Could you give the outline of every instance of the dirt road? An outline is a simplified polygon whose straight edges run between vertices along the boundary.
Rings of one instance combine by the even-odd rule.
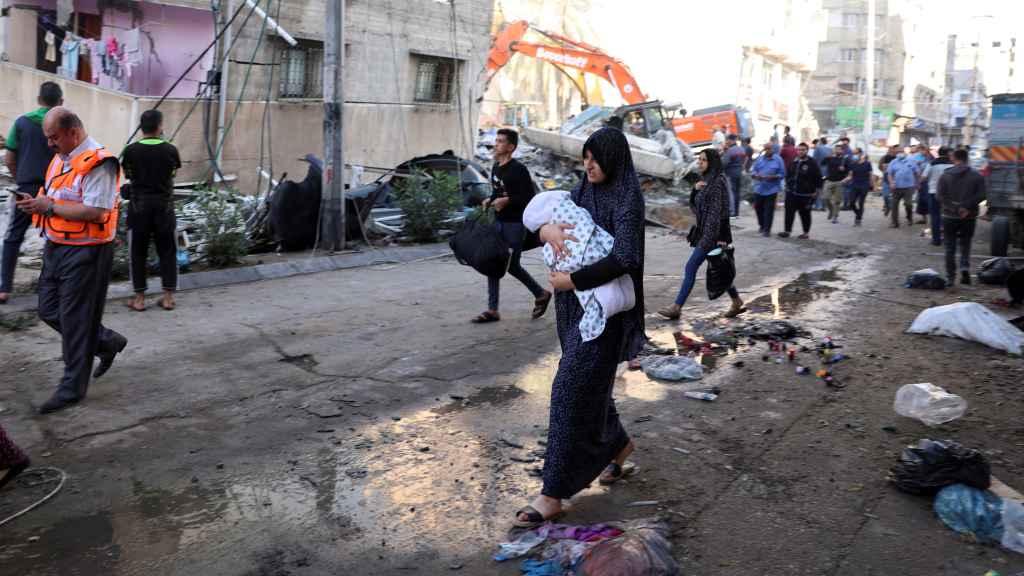
[[[518,574],[515,563],[495,564],[490,558],[516,511],[538,490],[550,385],[558,357],[552,317],[531,323],[529,294],[510,279],[503,282],[504,321],[480,327],[467,322],[485,303],[485,281],[448,258],[405,265],[380,266],[184,293],[175,312],[133,313],[112,301],[106,323],[129,336],[129,348],[80,406],[50,417],[34,416],[61,373],[59,340],[43,325],[0,335],[0,420],[39,465],[60,467],[69,477],[58,497],[0,530],[0,565],[5,573],[143,575]],[[927,266],[942,270],[942,259],[915,230],[889,230],[874,204],[862,228],[827,222],[817,213],[811,241],[758,237],[748,209],[736,234],[740,272],[737,285],[754,309],[741,320],[785,318],[807,330],[806,346],[831,335],[850,357],[834,368],[843,389],[828,389],[812,376],[796,376],[793,365],[762,361],[768,347],[740,342],[736,350],[702,359],[709,371],[699,387],[719,386],[723,393],[714,404],[689,400],[681,394],[692,386],[651,381],[638,372],[624,372],[615,390],[624,423],[637,442],[638,475],[610,489],[593,486],[573,499],[567,522],[580,523],[663,514],[672,520],[674,551],[686,575],[971,575],[1024,573],[1024,556],[963,542],[934,516],[929,501],[896,492],[884,479],[902,447],[923,437],[950,437],[986,450],[998,479],[1024,490],[1024,361],[963,341],[905,335],[903,331],[923,308],[964,299],[989,303],[1001,293],[978,285],[948,292],[910,291],[900,286],[907,272]],[[965,397],[971,407],[965,417],[934,430],[894,414],[891,403],[898,386],[929,381]],[[647,304],[650,312],[673,298],[688,248],[683,237],[651,229],[647,247]],[[657,343],[670,346],[678,329],[699,333],[720,323],[726,302],[708,302],[700,283],[678,324],[648,316],[648,332]],[[0,518],[52,487],[22,483],[1,495]],[[538,253],[526,257],[529,270],[542,274]],[[659,502],[646,508],[625,506],[645,499]],[[797,359],[816,368],[811,352]]]

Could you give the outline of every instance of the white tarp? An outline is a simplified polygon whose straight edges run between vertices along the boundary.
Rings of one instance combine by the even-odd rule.
[[[955,337],[978,342],[1020,356],[1024,347],[1024,333],[1004,319],[989,310],[982,305],[974,302],[963,302],[942,306],[929,308],[917,316],[907,333],[913,333]]]

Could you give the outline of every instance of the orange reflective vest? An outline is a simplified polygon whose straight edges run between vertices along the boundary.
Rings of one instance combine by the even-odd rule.
[[[47,170],[45,184],[39,193],[50,197],[56,205],[83,204],[83,179],[90,171],[105,161],[116,161],[116,157],[104,147],[84,151],[66,164],[59,154],[54,156]],[[119,211],[119,199],[116,195],[113,209],[109,210],[102,220],[97,222],[86,222],[69,220],[56,215],[49,216],[38,214],[34,215],[33,221],[36,226],[43,228],[48,239],[54,243],[70,245],[94,245],[107,243],[113,241],[116,235]],[[120,187],[120,169],[118,169],[115,190]]]

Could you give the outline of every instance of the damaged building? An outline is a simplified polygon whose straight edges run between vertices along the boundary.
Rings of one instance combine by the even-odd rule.
[[[81,116],[91,134],[117,153],[127,144],[141,112],[152,107],[164,95],[165,134],[179,147],[184,165],[178,181],[202,181],[213,177],[211,158],[219,158],[220,172],[242,192],[255,192],[260,165],[301,178],[307,167],[299,158],[322,150],[322,72],[326,0],[177,0],[162,2],[119,0],[3,0],[0,21],[0,130],[5,133],[18,115],[34,108],[39,83],[54,79],[64,88],[65,103]],[[468,157],[473,154],[478,112],[479,78],[490,41],[493,0],[440,1],[416,0],[372,2],[349,0],[346,13],[344,146],[347,163],[367,167],[391,167],[411,157],[451,150]],[[212,49],[202,54],[229,21],[231,25]]]

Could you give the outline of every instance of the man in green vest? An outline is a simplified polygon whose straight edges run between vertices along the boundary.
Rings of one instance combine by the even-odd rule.
[[[176,220],[173,201],[173,178],[181,163],[177,148],[162,139],[162,113],[152,108],[141,115],[140,125],[144,138],[127,146],[122,155],[122,165],[126,176],[130,181],[128,188],[129,205],[127,213],[130,270],[135,296],[129,306],[136,311],[145,311],[145,293],[147,289],[146,269],[150,241],[154,241],[160,265],[163,293],[158,305],[165,310],[172,310],[175,306],[174,296],[178,280]]]

